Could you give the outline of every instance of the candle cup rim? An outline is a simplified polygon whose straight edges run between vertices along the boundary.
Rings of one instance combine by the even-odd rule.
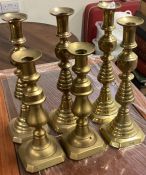
[[[69,16],[73,14],[74,13],[74,9],[67,7],[55,7],[49,11],[50,14],[54,16]]]
[[[67,49],[70,54],[78,56],[86,56],[92,54],[95,50],[95,46],[93,44],[86,42],[73,42],[75,43],[70,43]]]
[[[117,22],[119,25],[126,26],[131,26],[132,27],[137,26],[143,24],[144,20],[140,17],[134,16],[125,16],[127,17],[122,17],[118,19],[117,18]]]
[[[97,4],[97,5],[100,9],[107,10],[112,10],[117,9],[121,7],[121,3],[120,2],[106,1],[102,1]],[[113,7],[111,6],[110,8],[108,5],[112,4],[110,3],[114,3],[116,5]],[[104,4],[105,4],[105,5],[104,6]]]
[[[5,21],[11,22],[15,20],[19,21],[23,21],[27,19],[27,15],[24,13],[10,12],[11,13],[6,13],[1,16],[1,19]]]
[[[42,55],[42,54],[39,50],[29,49],[22,49],[24,50],[19,50],[14,52],[11,57],[12,57],[12,60],[17,63],[19,64],[34,62],[39,59]]]

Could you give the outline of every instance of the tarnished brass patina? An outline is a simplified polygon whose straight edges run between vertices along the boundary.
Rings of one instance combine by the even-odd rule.
[[[37,82],[40,77],[40,76],[36,71],[35,65],[35,61],[39,59],[41,56],[41,52],[35,50],[29,49],[24,49],[26,50],[16,51],[16,52],[12,54],[12,58],[16,63],[21,64],[22,78],[21,78],[23,82],[27,84],[27,86],[25,90],[24,91],[23,100],[25,104],[29,106],[29,111],[27,117],[27,121],[28,125],[35,128],[32,139],[29,139],[23,143],[22,144],[19,149],[19,155],[22,162],[26,170],[27,171],[32,173],[57,164],[63,162],[65,158],[65,155],[62,149],[53,136],[47,134],[43,126],[44,125],[48,122],[48,114],[44,109],[42,105],[46,98],[41,87],[37,86],[36,82]]]
[[[17,77],[17,82],[15,87],[15,91],[14,93],[16,98],[20,100],[22,102],[20,112],[19,117],[15,118],[12,119],[9,124],[9,128],[10,134],[12,138],[13,142],[20,143],[31,137],[32,137],[33,133],[31,132],[33,132],[32,128],[28,127],[27,123],[26,122],[26,118],[28,110],[28,106],[24,104],[22,100],[23,92],[24,89],[26,85],[22,82],[20,77],[21,75],[21,69],[20,65],[15,63],[15,61],[11,59],[11,57],[10,55],[11,63],[15,66],[16,66],[15,74],[18,78]],[[7,13],[1,16],[1,18],[5,21],[8,22],[10,29],[11,34],[11,38],[10,39],[13,46],[11,53],[12,54],[16,51],[25,49],[24,43],[27,41],[23,35],[22,28],[22,22],[27,19],[27,15],[22,13]]]
[[[135,16],[128,16],[130,17],[126,17],[120,18],[118,19],[118,23],[123,26],[123,41],[121,45],[124,48],[121,54],[119,54],[117,63],[119,68],[121,69],[122,73],[119,77],[122,80],[117,92],[116,96],[116,100],[121,106],[116,117],[111,123],[103,125],[100,130],[103,136],[111,146],[119,148],[121,147],[125,147],[134,145],[139,144],[144,140],[144,134],[137,124],[131,119],[131,115],[129,111],[129,105],[134,101],[134,97],[132,89],[130,80],[133,79],[133,75],[130,73],[136,68],[137,64],[137,55],[131,50],[137,46],[137,45],[135,41],[135,36],[136,26],[137,26],[143,23],[143,19]]]
[[[57,85],[57,88],[63,93],[61,101],[59,108],[54,110],[50,112],[49,117],[49,124],[56,132],[61,133],[68,132],[68,131],[73,129],[76,125],[76,118],[72,112],[71,109],[72,103],[72,99],[70,94],[70,90],[72,83],[72,76],[70,70],[69,55],[66,50],[68,47],[70,43],[68,39],[71,35],[71,34],[68,30],[68,20],[69,16],[73,14],[74,10],[70,8],[64,7],[58,7],[60,8],[55,8],[50,11],[52,15],[56,16],[57,22],[57,36],[58,36],[60,40],[58,44],[56,45],[55,52],[56,56],[62,61],[58,64],[61,69]]]
[[[114,81],[114,76],[111,64],[111,59],[112,61],[114,57],[111,54],[112,51],[116,48],[117,42],[116,38],[112,35],[112,31],[114,28],[114,11],[120,7],[121,6],[120,3],[112,2],[99,2],[98,5],[98,7],[102,9],[104,12],[104,18],[102,28],[103,29],[105,33],[100,39],[98,43],[99,45],[100,50],[103,51],[103,56],[101,56],[101,58],[103,61],[102,65],[101,66],[100,71],[98,75],[98,81],[103,84],[102,88],[101,89],[100,94],[96,101],[94,102],[93,107],[93,111],[91,115],[91,118],[93,122],[102,123],[106,123],[111,121],[117,115],[118,107],[111,95],[109,84]]]
[[[62,143],[69,158],[76,160],[79,160],[90,156],[103,151],[105,149],[105,145],[104,142],[93,128],[89,127],[88,120],[88,118],[91,113],[92,109],[92,105],[88,97],[92,92],[93,91],[90,80],[86,77],[87,73],[90,71],[90,67],[88,65],[88,60],[87,56],[92,53],[94,52],[94,47],[92,44],[81,42],[76,42],[69,45],[68,50],[75,58],[75,64],[72,69],[76,74],[78,76],[74,79],[73,84],[71,90],[72,94],[75,95],[75,100],[72,107],[72,112],[73,110],[74,115],[78,117],[77,121],[77,125],[75,129],[65,134],[63,134],[62,139]]]

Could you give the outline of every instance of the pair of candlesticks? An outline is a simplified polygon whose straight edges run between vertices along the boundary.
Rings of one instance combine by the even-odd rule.
[[[22,22],[28,17],[24,14],[20,13],[6,13],[1,18],[9,23],[11,34],[11,41],[14,46],[11,56],[11,61],[18,69],[14,72],[18,77],[15,90],[15,97],[22,102],[21,107],[20,116],[10,121],[9,125],[10,133],[14,142],[18,143],[22,143],[19,149],[19,156],[26,170],[30,172],[35,172],[40,170],[60,163],[65,160],[65,155],[63,150],[54,137],[48,134],[43,126],[47,123],[58,133],[62,133],[61,142],[68,157],[75,160],[79,160],[106,150],[106,145],[95,129],[89,126],[88,121],[88,117],[99,124],[103,124],[100,129],[102,135],[110,145],[117,148],[140,144],[144,139],[144,134],[135,122],[131,119],[129,111],[129,105],[134,99],[130,80],[133,78],[131,72],[136,68],[137,60],[137,55],[131,50],[136,47],[135,36],[136,27],[144,22],[142,18],[131,16],[125,17],[118,19],[118,23],[123,26],[123,41],[121,45],[124,49],[118,57],[117,63],[122,72],[120,76],[121,82],[115,98],[119,105],[112,98],[109,87],[109,84],[114,81],[114,77],[111,64],[113,57],[111,53],[116,47],[116,38],[111,34],[114,27],[114,11],[120,7],[120,3],[116,3],[106,2],[99,2],[98,7],[104,10],[103,30],[106,32],[99,41],[99,48],[104,52],[101,58],[103,61],[98,77],[99,82],[103,84],[100,94],[96,101],[92,105],[88,97],[93,91],[90,81],[86,76],[90,70],[88,63],[88,55],[94,52],[94,47],[91,43],[79,42],[71,43],[67,40],[71,35],[68,29],[68,17],[73,14],[74,10],[70,8],[64,7],[54,8],[50,13],[57,17],[57,35],[60,39],[55,49],[56,56],[62,61],[58,64],[61,69],[57,85],[57,87],[63,94],[59,108],[50,112],[49,116],[42,106],[45,99],[42,88],[36,84],[40,76],[37,72],[35,66],[35,61],[41,57],[41,52],[31,49],[26,48],[24,44],[26,40],[22,32]],[[77,76],[73,81],[70,69],[69,58],[73,56],[75,59],[75,63],[72,69]],[[76,96],[73,104],[70,92]]]

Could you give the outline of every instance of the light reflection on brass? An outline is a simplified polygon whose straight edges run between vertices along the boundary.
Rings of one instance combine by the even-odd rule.
[[[39,73],[36,72],[35,63],[35,61],[39,59],[42,55],[40,51],[29,49],[24,49],[26,50],[16,51],[16,52],[12,54],[12,58],[16,63],[21,65],[22,76],[21,78],[23,82],[27,84],[27,86],[24,90],[23,100],[25,104],[29,106],[29,109],[27,117],[27,122],[30,127],[34,127],[33,137],[31,140],[31,138],[24,142],[19,148],[19,155],[24,167],[25,167],[26,171],[33,173],[54,165],[55,165],[64,161],[65,157],[64,153],[62,149],[54,137],[48,134],[47,133],[43,127],[48,121],[48,114],[44,109],[42,105],[42,104],[45,100],[46,96],[45,98],[42,88],[37,85],[37,82],[40,77]]]
[[[50,11],[52,15],[56,16],[57,22],[57,36],[58,36],[60,40],[58,44],[56,45],[55,52],[56,56],[61,60],[59,64],[59,66],[61,69],[60,74],[58,79],[57,88],[63,93],[61,101],[59,108],[54,110],[50,112],[49,117],[49,124],[56,132],[61,133],[68,132],[68,131],[73,129],[76,125],[76,118],[73,114],[71,110],[72,103],[72,99],[70,94],[70,90],[72,83],[72,76],[70,70],[69,55],[66,51],[70,43],[67,38],[71,36],[71,34],[68,29],[68,20],[69,16],[73,14],[74,10],[70,8],[66,7],[58,7],[60,8],[55,8]]]
[[[15,67],[16,65],[15,75],[17,76],[17,80],[14,93],[15,97],[21,101],[22,102],[19,116],[16,118],[14,118],[10,121],[9,126],[10,135],[11,135],[13,142],[20,143],[21,143],[32,136],[32,132],[33,132],[32,128],[28,127],[28,126],[26,122],[26,118],[28,110],[28,106],[24,104],[22,99],[23,91],[26,85],[22,82],[20,77],[21,75],[21,69],[20,65],[15,63],[15,61],[11,59],[11,57],[10,55],[11,62]],[[13,46],[13,48],[11,52],[11,55],[16,51],[25,49],[24,43],[27,41],[23,35],[22,28],[22,22],[27,19],[27,15],[22,13],[7,13],[1,16],[1,17],[4,21],[8,22],[10,29],[11,37],[10,39]]]
[[[103,61],[102,65],[101,66],[100,71],[98,75],[98,81],[103,84],[102,88],[101,89],[100,94],[96,101],[94,102],[93,107],[93,111],[91,115],[91,118],[93,122],[102,123],[106,123],[111,121],[117,115],[118,107],[114,100],[112,98],[109,86],[109,84],[113,82],[114,80],[114,76],[111,64],[111,59],[112,61],[114,57],[111,54],[112,51],[116,48],[117,42],[116,38],[112,35],[112,31],[114,28],[114,11],[120,7],[120,3],[112,2],[99,2],[98,5],[98,7],[102,9],[104,12],[104,17],[102,29],[103,29],[105,33],[100,39],[98,43],[99,45],[100,50],[103,51],[103,56],[101,56],[101,58]]]
[[[123,41],[121,45],[124,49],[118,57],[117,63],[122,72],[123,73],[119,76],[121,80],[121,83],[118,89],[116,96],[116,100],[121,106],[119,109],[118,113],[114,120],[111,123],[103,125],[100,130],[103,136],[111,146],[119,148],[121,147],[125,147],[134,145],[139,144],[143,141],[145,136],[143,132],[136,123],[132,120],[131,115],[129,111],[129,105],[134,101],[134,97],[131,84],[131,79],[133,79],[133,75],[130,73],[136,68],[137,64],[137,55],[131,50],[137,46],[137,45],[135,41],[135,36],[136,26],[137,26],[143,23],[143,19],[135,16],[131,16],[127,17],[119,18],[117,22],[121,25],[123,26]]]
[[[93,128],[89,127],[88,120],[88,118],[91,113],[92,109],[92,105],[88,97],[92,92],[93,91],[90,80],[86,77],[87,73],[90,71],[90,67],[88,65],[88,60],[87,56],[92,53],[94,52],[94,47],[92,44],[81,42],[76,42],[69,45],[68,50],[75,58],[75,64],[72,69],[75,73],[78,76],[74,79],[73,84],[71,90],[72,94],[75,95],[75,100],[72,106],[72,110],[74,114],[74,115],[78,117],[77,121],[77,125],[75,129],[74,130],[67,133],[64,133],[61,140],[65,150],[67,154],[70,159],[79,160],[90,156],[100,152],[104,152],[105,146],[104,142]]]

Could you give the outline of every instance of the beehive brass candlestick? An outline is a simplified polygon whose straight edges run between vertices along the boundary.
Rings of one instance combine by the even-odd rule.
[[[90,71],[90,67],[88,65],[88,60],[87,55],[88,55],[94,52],[94,47],[92,44],[81,42],[76,42],[69,45],[68,50],[71,54],[75,56],[75,64],[72,69],[77,75],[77,76],[73,82],[72,88],[71,91],[74,96],[75,94],[75,100],[72,107],[72,112],[73,110],[74,115],[78,117],[77,121],[77,125],[75,129],[63,135],[62,140],[63,145],[67,154],[69,158],[76,160],[79,160],[85,158],[102,151],[105,149],[105,145],[103,141],[94,129],[89,127],[88,121],[88,117],[90,114],[92,110],[92,106],[90,101],[88,97],[91,94],[93,90],[92,89],[90,80],[86,77],[86,74]]]
[[[98,7],[102,9],[104,12],[104,17],[102,29],[103,29],[105,33],[100,39],[98,43],[99,45],[100,50],[103,51],[103,56],[101,56],[101,58],[103,61],[102,65],[101,66],[100,71],[98,75],[98,81],[103,84],[102,88],[101,89],[100,94],[96,101],[94,102],[93,107],[93,111],[91,115],[92,122],[103,123],[109,122],[117,115],[118,107],[112,97],[111,94],[109,86],[110,83],[114,81],[114,76],[111,64],[111,59],[112,61],[114,57],[111,54],[112,51],[116,48],[117,42],[116,38],[112,35],[112,31],[114,28],[114,11],[120,7],[120,3],[112,2],[99,2],[98,5]]]
[[[44,96],[42,88],[38,86],[37,85],[36,83],[40,77],[40,76],[36,71],[35,65],[35,61],[39,59],[41,56],[41,52],[35,50],[29,49],[24,49],[26,50],[17,51],[14,53],[12,55],[13,60],[22,66],[22,81],[27,84],[27,86],[24,92],[23,100],[25,104],[29,106],[29,110],[27,118],[27,122],[29,126],[34,127],[35,127],[35,129],[33,133],[33,139],[30,139],[23,143],[22,144],[19,148],[19,155],[22,162],[26,170],[27,171],[33,173],[54,165],[55,165],[64,161],[65,157],[64,153],[62,149],[53,136],[47,134],[45,130],[42,126],[46,124],[48,121],[48,113],[43,109],[42,104],[45,100],[45,96]]]
[[[32,135],[32,128],[28,127],[27,123],[26,122],[26,118],[28,110],[28,106],[24,104],[22,100],[23,92],[24,89],[26,85],[22,82],[20,77],[21,75],[21,68],[19,64],[16,64],[14,60],[11,60],[11,63],[16,66],[15,74],[17,77],[17,82],[15,87],[15,91],[14,93],[16,98],[22,101],[19,117],[15,118],[12,119],[9,124],[9,128],[10,134],[12,138],[13,142],[20,143],[33,136]],[[11,43],[13,44],[13,48],[11,54],[18,50],[22,50],[25,49],[24,43],[27,41],[23,35],[22,28],[22,22],[27,19],[27,15],[22,13],[7,13],[1,16],[3,17],[1,17],[4,21],[8,22],[10,28],[11,36]]]
[[[120,18],[118,19],[118,23],[123,26],[123,41],[121,45],[124,48],[122,52],[118,57],[118,59],[117,63],[119,68],[121,69],[122,73],[120,76],[121,81],[122,80],[117,92],[116,96],[116,100],[121,106],[119,109],[118,114],[114,120],[110,123],[101,127],[101,132],[104,137],[109,143],[112,146],[117,148],[130,146],[141,143],[144,139],[144,134],[137,124],[131,119],[131,115],[129,111],[129,105],[133,102],[134,98],[130,80],[133,78],[131,72],[136,68],[137,64],[137,55],[131,50],[137,46],[137,45],[135,41],[135,36],[136,26],[137,26],[143,23],[143,19],[135,16],[128,16],[130,17],[126,17]]]
[[[57,88],[63,93],[61,101],[59,108],[54,110],[50,112],[49,117],[49,125],[55,130],[59,133],[63,133],[73,129],[76,125],[76,118],[73,114],[71,110],[72,103],[72,99],[70,94],[70,90],[72,83],[72,77],[69,67],[70,69],[70,64],[68,60],[69,59],[69,55],[66,51],[67,48],[70,42],[68,41],[68,37],[72,36],[71,35],[71,34],[68,30],[68,20],[69,16],[73,14],[74,10],[70,8],[64,7],[60,7],[58,8],[54,8],[50,13],[55,16],[56,16],[57,22],[57,36],[58,36],[60,40],[58,44],[56,46],[55,50],[56,56],[62,61],[58,64],[61,69],[57,85]]]

